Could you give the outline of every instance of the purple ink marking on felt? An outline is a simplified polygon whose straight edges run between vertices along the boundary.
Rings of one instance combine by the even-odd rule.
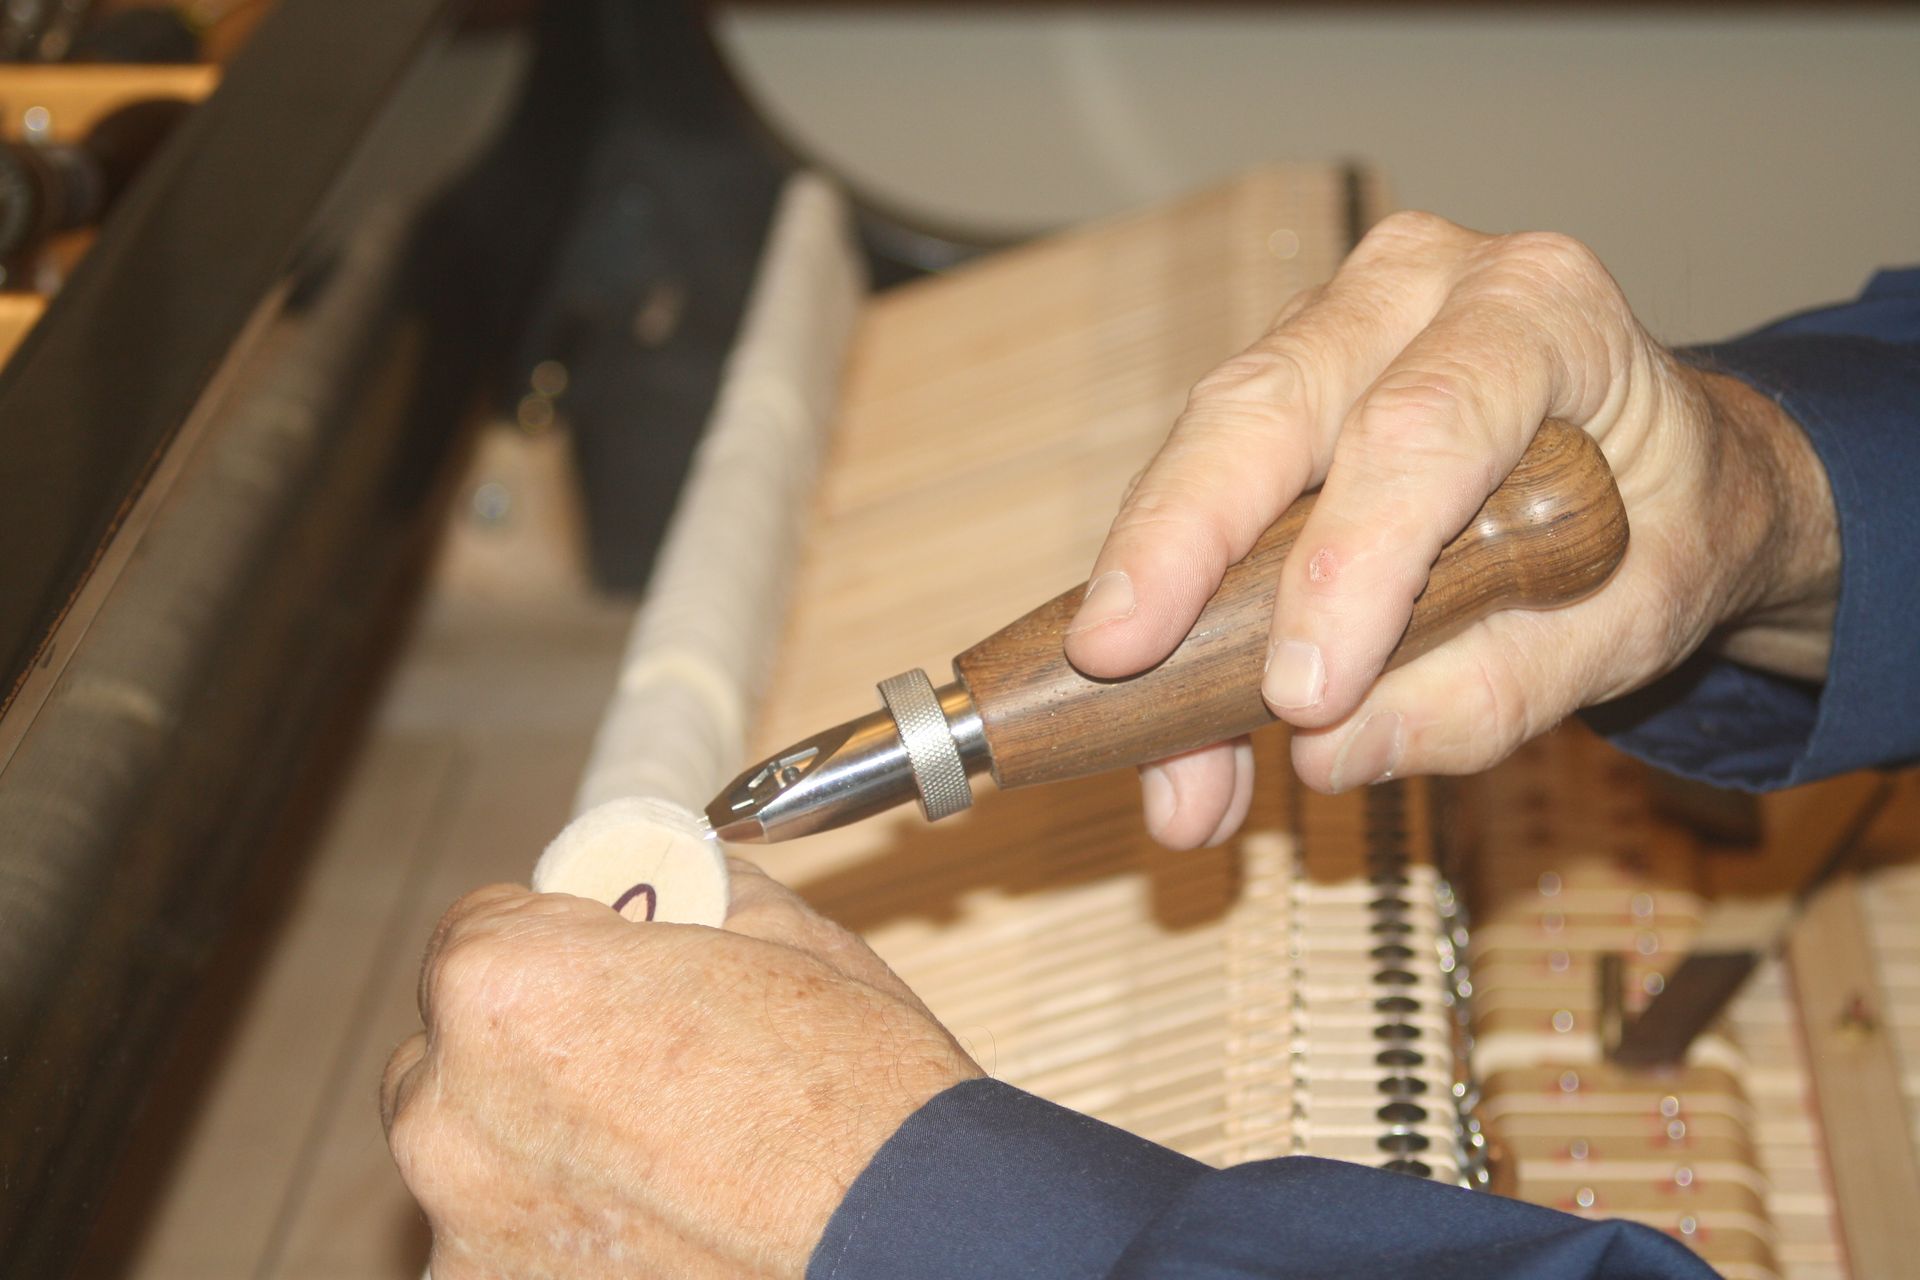
[[[644,895],[646,900],[643,920],[651,922],[654,918],[657,906],[657,894],[653,886],[642,882],[622,894],[612,906],[616,913],[624,915],[624,908],[637,897]]]

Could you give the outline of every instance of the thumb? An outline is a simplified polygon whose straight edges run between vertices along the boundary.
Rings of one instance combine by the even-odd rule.
[[[1296,731],[1292,741],[1293,765],[1304,783],[1318,791],[1336,793],[1390,778],[1426,774],[1466,775],[1491,767],[1611,686],[1605,680],[1620,647],[1610,628],[1594,625],[1589,602],[1549,613],[1507,611],[1491,616],[1431,652],[1376,681],[1354,712],[1328,728]]]

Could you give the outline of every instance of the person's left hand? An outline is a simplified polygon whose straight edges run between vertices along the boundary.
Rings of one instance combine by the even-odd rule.
[[[396,1163],[433,1227],[433,1278],[799,1275],[844,1192],[899,1124],[938,1092],[981,1071],[874,952],[749,864],[735,860],[733,902],[725,929],[625,921],[597,902],[500,885],[470,893],[445,916],[428,950],[420,983],[424,1031],[401,1045],[387,1065],[381,1110]]]

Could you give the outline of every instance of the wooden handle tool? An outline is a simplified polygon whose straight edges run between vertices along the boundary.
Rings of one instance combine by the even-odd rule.
[[[1002,788],[1062,780],[1162,758],[1256,729],[1275,720],[1259,693],[1279,572],[1318,495],[1299,498],[1226,575],[1187,637],[1165,661],[1137,676],[1103,681],[1083,675],[1064,658],[1064,633],[1085,595],[1084,584],[1051,600],[959,655],[952,664],[959,680],[937,689],[920,670],[881,683],[884,710],[809,738],[747,771],[708,807],[708,817],[723,840],[776,840],[842,825],[915,796],[931,821],[970,805],[969,775],[988,770]],[[1582,598],[1605,582],[1625,553],[1629,533],[1624,508],[1600,448],[1582,431],[1550,419],[1542,427],[1514,470],[1440,555],[1388,665],[1398,667],[1500,608],[1553,608]]]

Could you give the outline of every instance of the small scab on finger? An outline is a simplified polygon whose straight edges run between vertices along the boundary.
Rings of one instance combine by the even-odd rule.
[[[1307,569],[1309,580],[1315,583],[1327,583],[1332,581],[1337,573],[1337,561],[1331,549],[1323,547],[1315,552],[1308,561]]]

